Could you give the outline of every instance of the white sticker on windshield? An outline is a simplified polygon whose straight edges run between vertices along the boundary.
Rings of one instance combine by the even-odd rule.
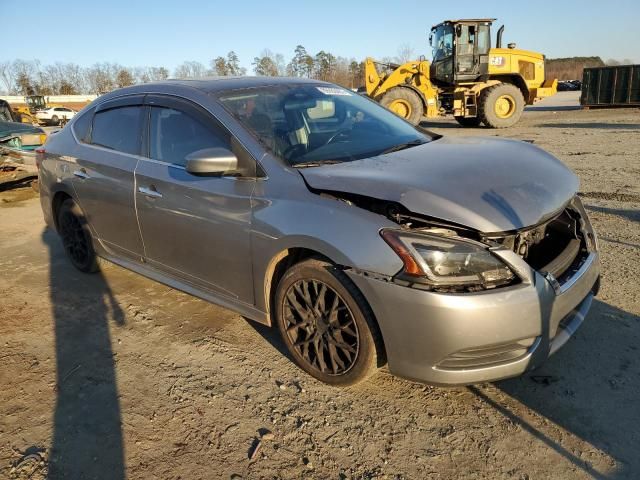
[[[326,95],[347,96],[351,96],[352,94],[348,91],[341,88],[335,87],[316,87],[320,92]]]

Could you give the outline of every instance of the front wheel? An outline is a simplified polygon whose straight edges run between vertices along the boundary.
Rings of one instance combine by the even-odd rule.
[[[380,100],[380,104],[394,113],[415,125],[419,124],[424,112],[424,106],[421,98],[415,91],[407,87],[395,87],[384,94]]]
[[[50,120],[51,124],[55,126],[59,125],[60,121],[58,117],[55,115],[53,115]]]
[[[276,321],[284,343],[295,361],[302,369],[322,382],[338,386],[347,386],[360,382],[375,372],[382,361],[383,351],[381,337],[369,306],[361,293],[346,275],[330,263],[315,259],[310,259],[292,266],[278,283],[275,299]]]
[[[85,273],[93,273],[99,270],[98,259],[93,247],[91,235],[83,213],[79,206],[71,199],[66,199],[58,209],[57,224],[58,232],[62,240],[63,247],[67,256],[75,267],[79,270]]]

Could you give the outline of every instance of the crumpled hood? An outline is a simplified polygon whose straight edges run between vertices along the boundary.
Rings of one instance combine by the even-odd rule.
[[[398,202],[410,211],[463,225],[485,233],[509,231],[537,224],[562,208],[577,192],[579,184],[577,177],[555,157],[530,144],[511,140],[487,138],[456,138],[444,137],[426,144],[385,155],[338,164],[299,169],[308,185],[314,189],[357,194],[383,200]]]

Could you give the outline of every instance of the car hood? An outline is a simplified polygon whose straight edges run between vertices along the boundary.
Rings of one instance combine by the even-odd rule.
[[[45,133],[40,127],[36,127],[30,124],[15,122],[8,122],[0,121],[0,137],[5,137],[14,134],[41,133]]]
[[[412,212],[463,225],[485,233],[509,231],[538,224],[560,210],[576,193],[579,185],[577,177],[556,158],[531,144],[512,140],[485,138],[455,138],[444,137],[426,144],[392,153],[344,163],[299,169],[307,184],[313,189],[356,194],[399,203]]]

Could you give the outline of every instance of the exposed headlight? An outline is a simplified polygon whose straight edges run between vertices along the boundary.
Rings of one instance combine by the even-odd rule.
[[[483,244],[469,240],[430,234],[412,233],[396,230],[386,229],[381,231],[381,235],[402,260],[404,264],[404,271],[396,278],[410,282],[424,284],[438,290],[457,291],[488,289],[513,282],[515,275],[509,267]]]

